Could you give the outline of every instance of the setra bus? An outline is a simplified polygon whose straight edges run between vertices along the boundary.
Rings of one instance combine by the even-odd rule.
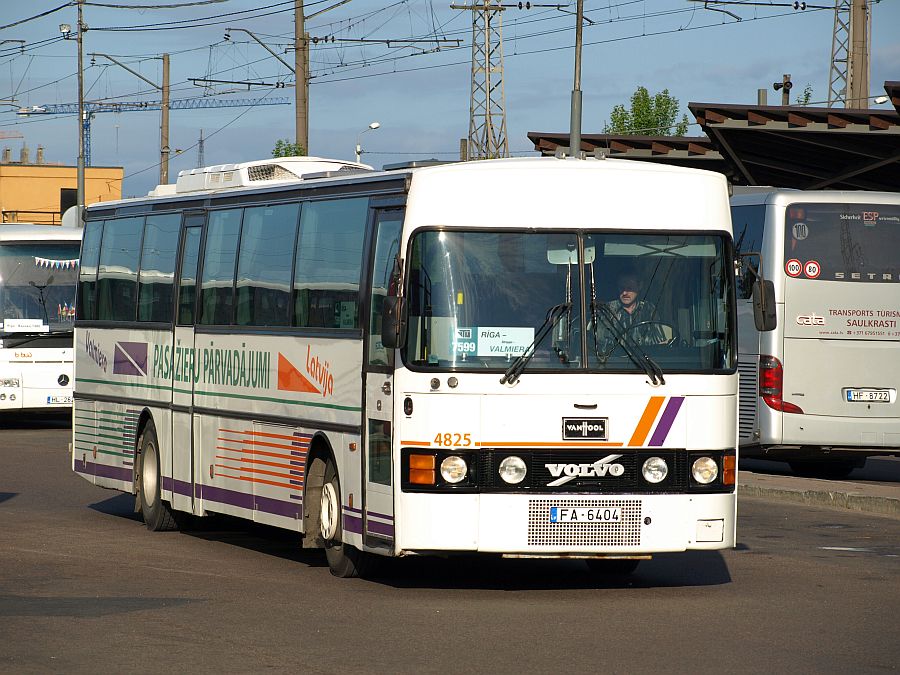
[[[13,411],[59,411],[71,408],[73,392],[73,338],[75,315],[75,294],[82,229],[78,227],[12,223],[0,225],[0,417]]]
[[[741,392],[739,429],[742,455],[787,461],[797,473],[839,478],[864,465],[867,455],[900,454],[900,404],[897,399],[900,373],[900,195],[890,193],[778,190],[772,188],[731,197],[735,242],[740,252],[761,251],[763,275],[774,282],[779,329],[764,334],[757,331],[750,316],[749,301],[738,300]]]
[[[73,469],[95,484],[136,494],[137,505],[151,531],[177,527],[183,514],[223,513],[299,532],[304,546],[324,548],[333,574],[346,577],[362,573],[375,556],[469,553],[585,559],[592,569],[627,572],[655,552],[728,548],[735,543],[737,414],[738,394],[734,255],[726,183],[720,174],[617,160],[528,158],[375,171],[350,163],[312,158],[279,159],[182,171],[175,186],[162,186],[146,197],[88,207],[78,297]],[[640,285],[641,321],[629,322],[618,309],[619,279],[630,276]]]

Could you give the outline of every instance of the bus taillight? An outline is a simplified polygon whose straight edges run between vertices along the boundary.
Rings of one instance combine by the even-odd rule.
[[[760,355],[759,364],[759,394],[770,408],[783,412],[803,414],[803,410],[798,406],[783,400],[783,368],[781,362],[773,356],[767,355]]]

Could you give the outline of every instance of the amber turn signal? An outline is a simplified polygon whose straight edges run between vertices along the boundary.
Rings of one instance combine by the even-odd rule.
[[[414,454],[409,455],[409,483],[419,485],[434,485],[436,481],[436,459],[434,455]]]
[[[726,454],[723,459],[723,474],[722,479],[724,485],[735,485],[736,469],[736,456],[732,454]]]

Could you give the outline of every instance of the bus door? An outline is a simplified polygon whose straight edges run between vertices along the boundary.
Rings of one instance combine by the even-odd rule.
[[[194,321],[196,317],[198,278],[198,265],[202,228],[206,218],[205,214],[186,214],[183,228],[173,344],[173,399],[171,465],[173,469],[172,507],[194,513],[195,485],[199,482],[194,475],[194,448],[199,447],[195,438],[196,430],[193,421],[193,396],[201,364],[195,353]]]
[[[384,349],[381,339],[381,317],[383,301],[387,294],[391,275],[399,248],[399,239],[404,213],[401,208],[376,209],[373,251],[371,262],[369,282],[370,303],[364,341],[365,387],[365,405],[363,430],[365,487],[364,512],[364,537],[368,546],[386,545],[394,539],[394,517],[393,484],[396,479],[392,474],[393,421],[394,393],[393,389],[394,351]]]

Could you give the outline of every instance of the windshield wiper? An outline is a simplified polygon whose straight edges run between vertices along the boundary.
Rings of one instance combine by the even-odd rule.
[[[613,336],[629,357],[638,367],[642,368],[653,384],[665,384],[663,372],[661,368],[638,344],[630,335],[628,330],[619,324],[615,316],[609,308],[602,304],[598,306],[592,302],[592,313],[596,318],[598,308],[602,317]],[[615,346],[602,356],[597,348],[597,333],[598,327],[595,319],[593,327],[595,351],[601,363],[604,363]]]
[[[553,328],[558,320],[565,314],[571,310],[572,303],[561,303],[550,308],[543,323],[538,330],[533,341],[529,347],[515,359],[500,380],[500,384],[514,384],[523,370],[534,355],[538,346],[546,336]]]

